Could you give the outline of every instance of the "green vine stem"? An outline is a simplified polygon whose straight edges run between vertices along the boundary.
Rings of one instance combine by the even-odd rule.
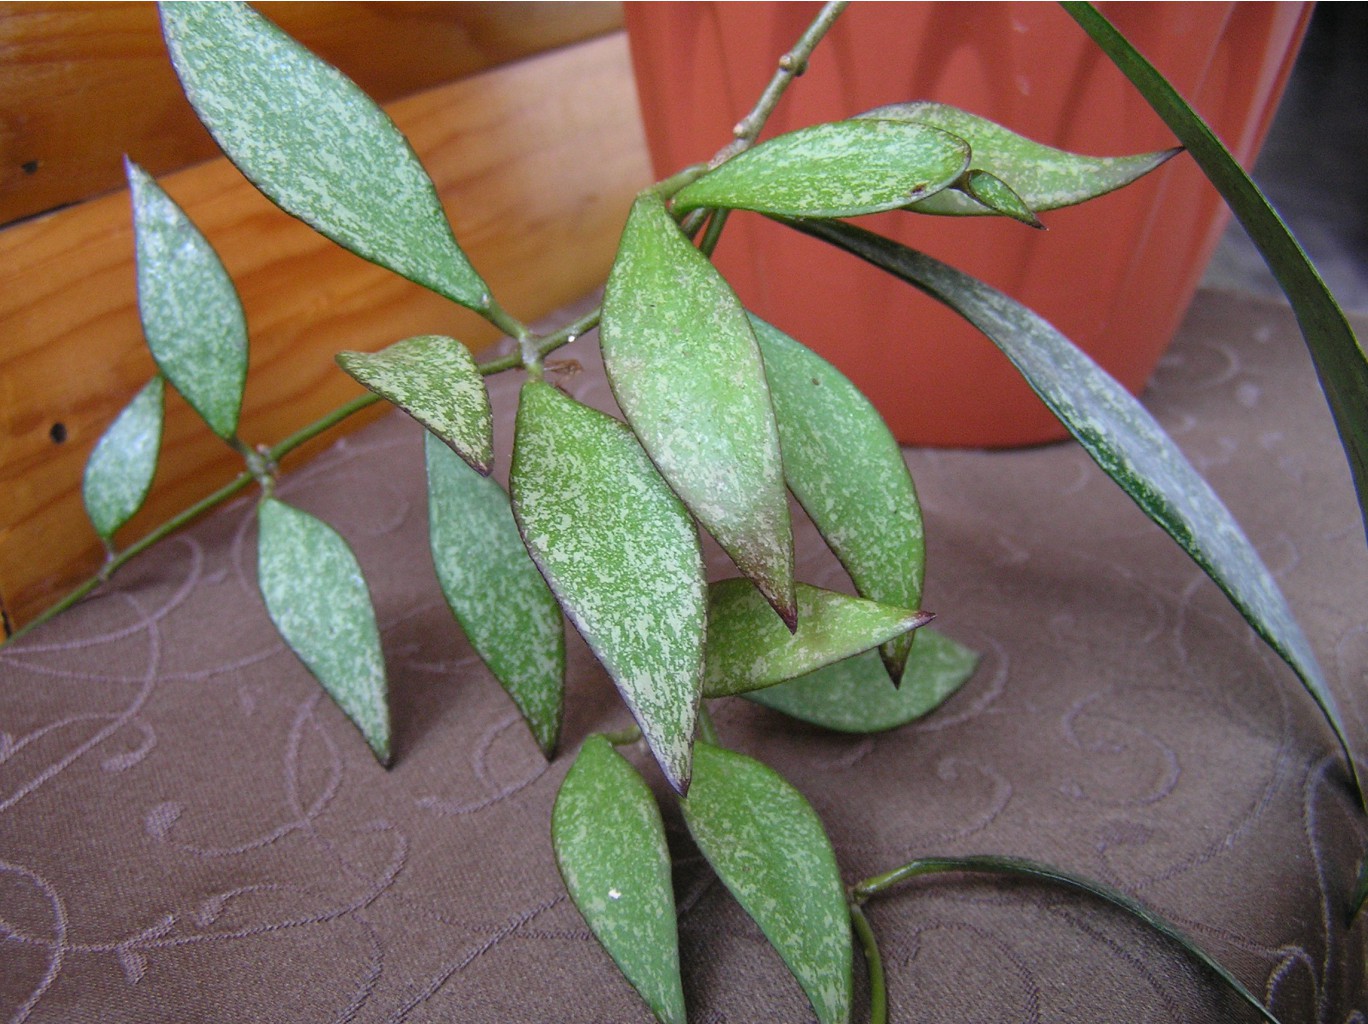
[[[869,1024],[887,1024],[887,989],[881,956],[874,932],[858,901],[850,899],[849,908],[853,929],[860,942],[863,955],[867,966],[869,983]]]
[[[1223,981],[1270,1024],[1280,1024],[1277,1017],[1268,1009],[1237,979],[1168,920],[1124,893],[1096,881],[1026,859],[986,855],[958,857],[919,858],[893,870],[862,881],[850,888],[851,913],[869,899],[915,877],[939,873],[980,873],[1045,881],[1064,888],[1088,894],[1122,909],[1182,948]]]

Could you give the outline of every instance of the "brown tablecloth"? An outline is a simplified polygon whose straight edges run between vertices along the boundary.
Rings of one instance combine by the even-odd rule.
[[[564,754],[549,767],[445,608],[428,559],[420,429],[398,413],[338,445],[282,483],[281,496],[330,520],[353,543],[372,587],[391,673],[398,762],[386,772],[275,634],[256,595],[251,504],[234,505],[133,563],[112,587],[0,655],[0,1018],[16,1021],[640,1021],[649,1016],[565,898],[546,836],[554,793],[584,735],[629,721],[601,670],[573,634]],[[921,854],[1005,853],[1045,860],[1121,887],[1175,919],[1291,1023],[1363,1020],[1365,924],[1346,932],[1341,913],[1368,830],[1353,806],[1331,736],[1290,671],[1257,641],[1211,583],[1071,444],[1016,452],[908,451],[926,511],[929,551],[927,602],[942,630],[983,652],[981,670],[959,694],[921,723],[869,739],[828,734],[735,699],[715,708],[726,741],[772,764],[809,797],[829,827],[846,878],[853,881]],[[1358,749],[1367,749],[1368,553],[1344,461],[1289,313],[1239,296],[1203,293],[1146,399],[1227,501],[1278,577],[1325,666]],[[1127,1022],[1254,1020],[1178,950],[1114,910],[1046,886],[955,877],[922,881],[872,903],[897,1021]],[[669,815],[690,1020],[709,1023],[811,1019],[799,989]],[[802,579],[840,586],[840,571],[806,524],[798,530]],[[607,392],[591,348],[568,390],[604,403]],[[517,380],[493,381],[504,468]]]

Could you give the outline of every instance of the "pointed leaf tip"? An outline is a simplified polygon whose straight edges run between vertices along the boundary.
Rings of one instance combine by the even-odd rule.
[[[233,163],[274,203],[350,251],[478,312],[490,308],[488,289],[454,239],[434,185],[409,144],[388,116],[347,77],[305,49],[245,4],[220,2],[160,3],[163,31],[174,68],[195,111]]]
[[[703,562],[695,525],[630,431],[617,420],[573,400],[545,382],[530,381],[523,386],[517,417],[510,485],[514,513],[526,546],[566,613],[607,670],[640,727],[667,780],[680,793],[687,791],[691,772],[691,753],[701,686],[706,609]]]
[[[557,864],[569,894],[597,939],[659,1020],[668,1024],[684,1024],[686,1017],[680,969],[670,858],[660,813],[649,787],[602,735],[587,739],[559,790],[553,810],[551,833]]]
[[[267,612],[285,642],[361,732],[378,760],[389,765],[391,732],[385,669],[374,611],[361,570],[345,541],[324,522],[275,498],[265,498],[259,506],[258,581]]]
[[[646,452],[684,503],[789,623],[795,622],[792,534],[776,424],[760,351],[740,301],[706,258],[687,241],[658,197],[646,193],[633,206],[605,292],[601,330],[603,357],[614,395]]]
[[[88,459],[83,476],[82,495],[87,514],[97,533],[107,540],[140,509],[149,491],[155,474],[163,430],[163,379],[155,375],[129,403],[100,438]]]

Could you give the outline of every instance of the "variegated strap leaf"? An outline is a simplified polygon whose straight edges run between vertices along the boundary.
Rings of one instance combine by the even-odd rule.
[[[374,610],[359,565],[347,544],[328,524],[275,498],[265,498],[259,507],[258,578],[267,612],[284,640],[361,732],[379,761],[388,765],[391,753],[391,734],[385,670]]]
[[[227,439],[236,434],[247,372],[248,344],[246,321],[236,290],[214,249],[177,204],[140,167],[126,161],[135,228],[138,302],[146,342],[162,374],[219,437]]]
[[[155,473],[163,430],[163,410],[164,386],[162,377],[157,375],[142,388],[99,439],[86,464],[82,486],[82,496],[86,512],[97,533],[107,540],[140,509],[149,491]]]
[[[695,524],[628,429],[618,421],[577,402],[542,381],[530,381],[523,387],[517,418],[510,487],[514,512],[526,546],[567,614],[608,671],[638,723],[669,783],[682,794],[689,786],[692,745],[701,686],[706,615],[706,596],[701,552]]]
[[[739,694],[792,679],[874,647],[930,621],[931,613],[895,607],[802,584],[797,585],[799,620],[797,631],[791,634],[748,579],[729,579],[709,585],[708,629],[703,694],[709,698]]]
[[[451,337],[430,335],[405,339],[376,353],[342,352],[335,357],[341,368],[364,386],[409,413],[481,474],[488,475],[493,465],[492,416],[487,388],[472,356],[465,346]]]
[[[680,969],[670,858],[661,815],[648,785],[602,735],[587,738],[559,791],[552,814],[551,835],[557,863],[569,895],[599,941],[662,1024],[684,1024],[686,1016]]]
[[[975,652],[928,627],[921,629],[897,690],[889,686],[886,670],[873,651],[864,652],[801,677],[746,694],[747,699],[803,721],[836,731],[862,734],[890,730],[923,717],[944,702],[972,676],[979,659]]]
[[[190,103],[230,160],[274,203],[352,252],[478,312],[490,308],[488,289],[455,241],[434,185],[411,147],[387,115],[346,76],[308,51],[242,3],[210,1],[161,3],[162,24],[171,59]]]
[[[830,363],[774,327],[753,316],[751,320],[762,353],[781,440],[782,459],[786,483],[850,575],[860,596],[909,609],[920,607],[925,553],[922,516],[913,482],[899,446],[877,411],[850,381]],[[893,680],[900,679],[915,633],[906,633],[881,648]]]
[[[682,211],[703,207],[740,209],[796,217],[846,217],[895,209],[932,196],[959,178],[969,165],[970,148],[962,139],[931,126],[893,121],[851,120],[813,126],[775,137],[738,155],[681,189],[674,198],[675,209]]]
[[[549,759],[554,755],[562,720],[565,662],[564,627],[560,608],[524,547],[505,491],[494,479],[480,475],[432,434],[424,436],[428,482],[429,537],[436,574],[447,601],[473,647],[519,708],[543,754]]]
[[[939,128],[965,140],[971,148],[970,167],[989,172],[1006,183],[1030,210],[1040,212],[1074,205],[1118,189],[1158,167],[1182,150],[1174,149],[1122,157],[1092,157],[1061,150],[1032,141],[982,117],[946,104],[926,101],[888,105],[862,114],[860,118],[922,124]],[[946,190],[908,207],[915,212],[954,215],[984,215],[998,212],[960,191]]]
[[[694,786],[682,806],[687,826],[699,848],[721,880],[759,927],[799,982],[823,1024],[842,1024],[849,1020],[852,988],[852,940],[846,900],[835,856],[819,818],[802,795],[770,768],[748,757],[701,742],[697,744]]]

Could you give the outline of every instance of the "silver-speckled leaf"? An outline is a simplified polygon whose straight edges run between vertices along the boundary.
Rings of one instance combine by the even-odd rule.
[[[733,208],[798,217],[846,217],[895,209],[931,196],[955,181],[969,167],[970,148],[962,139],[933,127],[890,120],[851,120],[813,126],[775,137],[738,155],[680,190],[674,198],[675,209],[684,211],[699,207]]]
[[[648,193],[638,198],[629,217],[605,292],[601,328],[602,352],[612,390],[629,423],[661,473],[692,512],[791,625],[794,612],[792,534],[775,421],[760,353],[745,313],[734,293],[705,257],[686,240],[658,197]]]
[[[684,1024],[686,1016],[680,969],[670,858],[661,815],[648,785],[602,735],[589,736],[558,792],[553,811],[551,835],[557,862],[568,893],[596,937],[659,1020],[668,1024]]]
[[[1077,204],[1118,189],[1154,169],[1181,150],[1175,149],[1123,157],[1092,157],[1056,149],[1025,138],[989,120],[949,105],[926,101],[880,107],[859,117],[931,125],[965,139],[971,147],[971,167],[990,172],[1008,184],[1031,210],[1039,212]],[[986,215],[995,212],[964,193],[946,190],[908,207],[916,212],[955,215]]]
[[[686,823],[698,847],[725,885],[755,922],[801,984],[822,1024],[841,1024],[849,1020],[852,988],[852,939],[847,904],[835,856],[820,820],[802,795],[770,768],[748,757],[700,742],[696,749],[694,786],[682,806]]]
[[[1252,627],[1296,672],[1338,739],[1350,764],[1352,756],[1340,711],[1310,645],[1272,575],[1221,500],[1142,404],[1049,323],[999,291],[930,257],[848,224],[836,222],[790,222],[793,227],[840,247],[905,280],[960,313],[995,343],[1021,372],[1029,384],[1105,472],[1214,580]]]
[[[355,557],[343,539],[327,524],[274,498],[264,499],[259,506],[258,581],[268,614],[285,641],[359,730],[382,765],[390,759],[390,721],[385,670],[376,620],[367,587]]]
[[[959,188],[967,195],[996,213],[1036,228],[1044,227],[1032,210],[1012,188],[994,174],[980,169],[973,169],[965,175]]]
[[[706,603],[703,563],[695,524],[628,429],[616,420],[579,403],[544,382],[531,381],[523,386],[517,418],[510,487],[514,512],[525,543],[562,606],[614,680],[671,785],[682,794],[689,786],[692,742],[701,690]]]
[[[899,446],[875,409],[851,382],[826,360],[755,316],[750,317],[763,356],[780,435],[786,483],[850,575],[860,596],[909,609],[920,607],[925,555],[922,515],[913,483]],[[882,648],[893,680],[900,678],[915,634],[907,633]]]
[[[971,677],[978,662],[978,654],[932,629],[918,630],[918,639],[905,668],[899,689],[889,686],[887,673],[874,651],[865,652],[802,677],[746,694],[746,698],[797,719],[837,731],[855,733],[870,733],[892,729],[923,717],[951,696]]]
[[[308,51],[242,3],[180,2],[161,4],[163,30],[174,67],[198,116],[233,163],[275,204],[353,252],[478,312],[489,307],[488,289],[456,243],[433,184],[406,139],[389,118],[349,78]]]
[[[375,353],[342,351],[335,357],[341,368],[364,386],[409,413],[482,474],[487,475],[493,466],[492,415],[484,380],[467,348],[460,341],[444,336],[428,335],[406,339]]]
[[[82,486],[83,503],[88,516],[97,533],[107,540],[137,512],[148,494],[155,473],[163,429],[163,378],[155,375],[129,403],[99,439],[86,464]]]
[[[237,292],[215,251],[176,203],[140,168],[126,160],[135,229],[138,304],[146,341],[160,371],[218,436],[227,439],[236,433],[247,372],[248,346],[246,322]]]
[[[549,758],[554,754],[562,719],[565,661],[564,626],[559,606],[524,547],[505,491],[495,480],[480,475],[432,434],[425,435],[429,507],[429,538],[436,574],[447,601],[473,647],[519,708],[543,754]]]
[[[801,676],[874,647],[930,621],[930,613],[904,609],[801,584],[797,585],[799,619],[797,631],[791,634],[748,579],[728,579],[709,585],[708,630],[703,696],[711,698],[747,692]],[[885,672],[884,685],[889,688]]]

